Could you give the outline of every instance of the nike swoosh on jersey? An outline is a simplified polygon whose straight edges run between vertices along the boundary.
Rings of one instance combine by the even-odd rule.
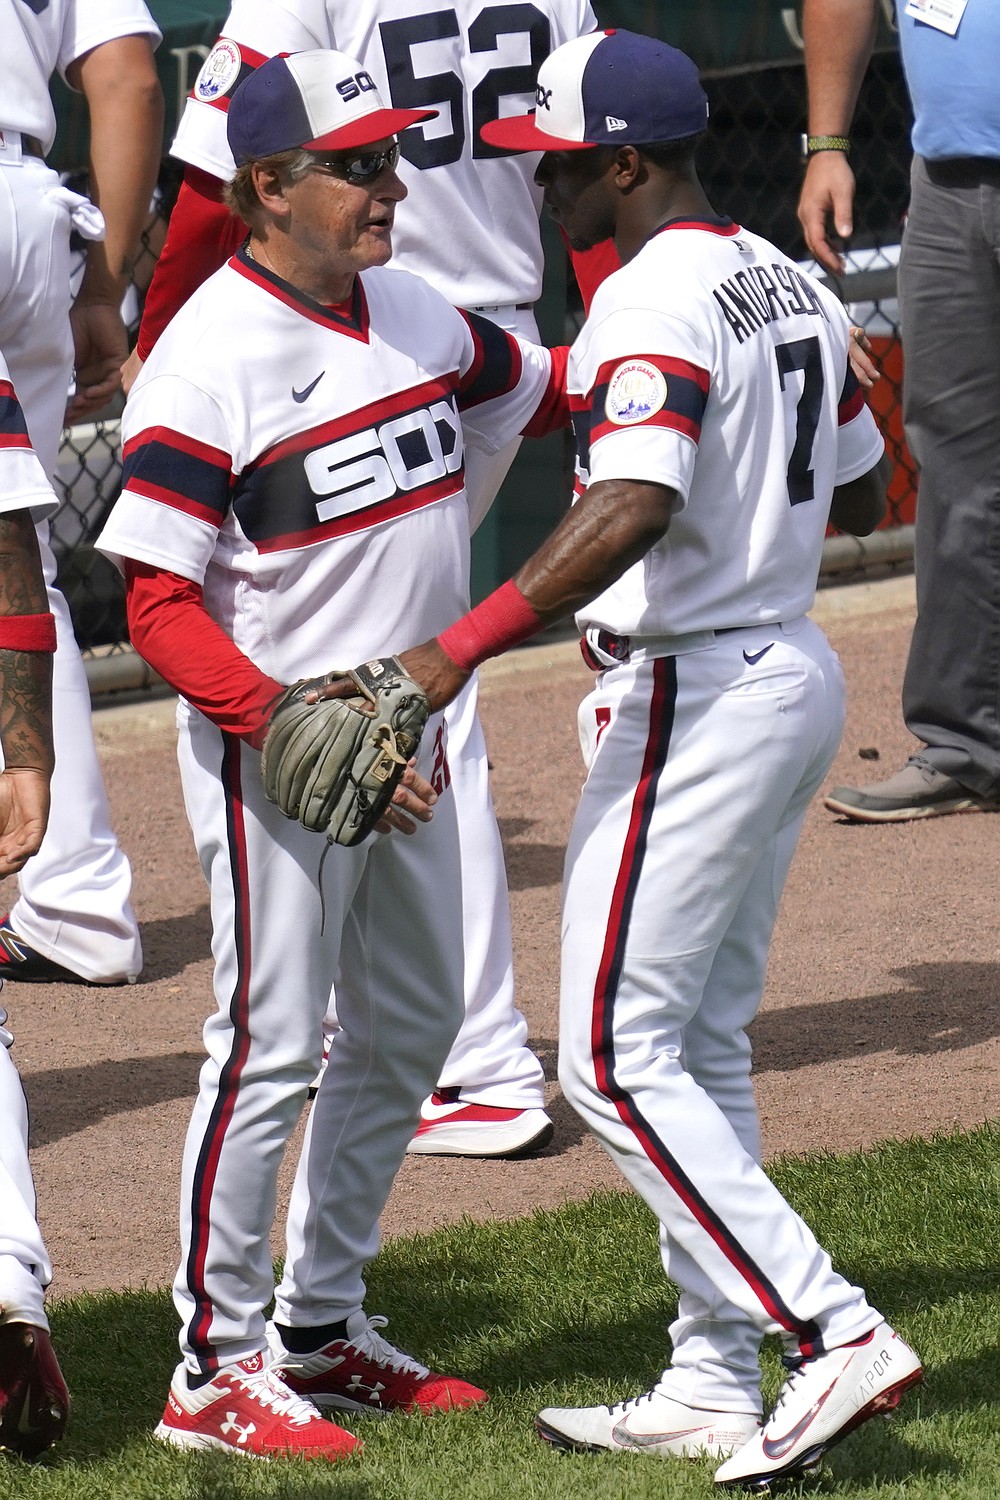
[[[744,660],[750,665],[756,665],[762,658],[772,647],[774,643],[771,643],[753,654],[743,651]]]
[[[325,369],[307,386],[300,391],[296,391],[293,387],[292,392],[293,400],[297,403],[301,403],[307,400],[325,374]]]

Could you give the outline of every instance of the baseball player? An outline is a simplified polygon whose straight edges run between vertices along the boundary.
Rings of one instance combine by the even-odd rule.
[[[182,1168],[182,1258],[175,1284],[183,1353],[158,1435],[177,1446],[338,1457],[358,1444],[301,1398],[342,1410],[418,1410],[481,1403],[485,1393],[461,1380],[435,1374],[388,1343],[364,1310],[363,1268],[378,1247],[378,1218],[426,1098],[457,1031],[462,1013],[461,862],[453,796],[429,785],[443,745],[443,718],[434,715],[385,834],[344,849],[286,819],[264,795],[259,750],[281,685],[379,655],[388,640],[441,628],[468,600],[469,532],[463,442],[496,452],[518,433],[560,424],[565,406],[559,360],[475,315],[459,313],[420,278],[388,268],[395,206],[404,199],[395,133],[433,117],[433,111],[386,106],[361,63],[336,51],[311,51],[266,60],[234,93],[226,129],[238,170],[227,194],[251,228],[248,243],[192,296],[166,330],[132,390],[123,421],[124,487],[99,543],[124,565],[132,641],[180,693],[180,765],[187,810],[211,893],[217,1010],[205,1027],[207,1053]],[[351,978],[338,1003],[339,1033],[309,1119],[293,1192],[270,1353],[265,1348],[264,1308],[272,1294],[269,1236],[279,1161],[318,1065],[324,1012],[338,965]]]
[[[0,0],[0,339],[25,412],[32,443],[47,475],[54,471],[75,358],[77,392],[68,417],[77,421],[102,408],[119,384],[118,368],[128,346],[118,309],[128,277],[128,261],[146,216],[161,151],[162,98],[151,50],[161,35],[141,0]],[[14,979],[116,983],[134,979],[142,966],[141,944],[130,902],[131,869],[110,828],[108,805],[92,736],[90,695],[65,600],[54,585],[56,566],[45,521],[38,530],[42,561],[60,644],[55,659],[53,696],[57,767],[51,790],[55,809],[43,847],[20,876],[20,895],[9,915],[0,920],[0,975]],[[88,100],[91,125],[92,187],[101,211],[64,187],[43,159],[55,136],[55,116],[47,87],[56,70]],[[70,309],[70,232],[73,226],[92,242],[81,291]]]
[[[29,443],[25,418],[0,354],[0,529],[4,562],[0,572],[0,744],[4,762],[0,777],[0,877],[19,871],[40,846],[46,826],[53,759],[51,724],[51,664],[56,625],[48,609],[33,518],[55,510],[56,498]],[[8,1050],[13,1043],[5,1009],[0,1008],[0,1450],[31,1458],[57,1441],[65,1429],[69,1398],[51,1343],[43,1301],[52,1269],[36,1222],[34,1189],[28,1159],[28,1121],[23,1089]]]
[[[399,173],[408,189],[394,234],[393,264],[423,276],[454,305],[473,310],[509,331],[537,340],[533,306],[541,293],[543,264],[538,219],[540,200],[530,160],[488,147],[476,135],[481,120],[528,106],[539,61],[554,47],[597,26],[589,0],[540,0],[528,6],[485,4],[476,0],[235,0],[218,42],[195,84],[171,151],[189,166],[148,298],[136,353],[144,359],[173,311],[237,244],[241,230],[219,203],[220,185],[234,170],[224,131],[232,89],[264,58],[280,51],[332,46],[360,59],[380,90],[396,103],[437,105],[439,115],[402,139]],[[502,1156],[540,1149],[553,1133],[544,1105],[542,1068],[527,1046],[527,1026],[515,1006],[509,907],[501,844],[489,790],[487,752],[476,708],[478,687],[475,678],[447,713],[447,743],[436,784],[449,777],[459,812],[464,864],[476,875],[463,883],[466,1019],[408,1150],[418,1153]],[[518,447],[517,439],[493,456],[469,449],[466,478],[473,529],[479,524],[496,495]]]
[[[611,1406],[543,1411],[540,1434],[558,1447],[727,1457],[715,1474],[719,1485],[756,1486],[803,1471],[862,1420],[892,1407],[921,1376],[920,1362],[858,1290],[833,1271],[828,1256],[762,1171],[746,1027],[759,1006],[776,906],[808,803],[829,765],[843,726],[840,664],[809,618],[826,522],[865,534],[884,513],[883,444],[848,365],[849,325],[837,301],[768,242],[713,211],[694,171],[694,145],[706,126],[707,104],[693,62],[666,44],[620,30],[566,43],[540,67],[536,114],[483,127],[491,144],[545,152],[535,174],[550,210],[580,249],[613,233],[623,264],[600,288],[570,356],[569,385],[586,491],[561,525],[511,581],[437,638],[401,659],[439,707],[477,664],[575,607],[596,686],[579,711],[587,778],[567,849],[564,898],[560,1078],[567,1096],[659,1219],[664,1270],[681,1290],[670,1362],[650,1392]],[[757,1351],[764,1332],[783,1338],[791,1372],[763,1426]]]

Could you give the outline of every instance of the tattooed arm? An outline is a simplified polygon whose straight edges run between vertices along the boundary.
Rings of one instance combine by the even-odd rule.
[[[52,658],[50,650],[0,648],[0,743],[3,755],[3,770],[0,774],[0,876],[17,872],[41,844],[48,817],[50,781],[54,763],[51,723],[51,690]],[[0,514],[0,632],[4,616],[42,616],[49,610],[33,523],[27,510]]]

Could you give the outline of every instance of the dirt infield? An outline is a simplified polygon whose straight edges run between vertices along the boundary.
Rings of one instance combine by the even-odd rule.
[[[864,827],[839,823],[817,803],[810,812],[779,920],[764,1007],[752,1031],[767,1153],[859,1148],[884,1138],[931,1133],[1000,1116],[1000,1062],[996,898],[1000,821],[981,813],[896,826]],[[99,710],[95,717],[117,829],[133,861],[147,963],[139,986],[121,989],[7,984],[3,997],[17,1036],[16,1054],[33,1112],[33,1163],[57,1293],[169,1283],[177,1255],[176,1206],[180,1151],[201,1060],[200,1028],[211,1002],[207,896],[181,806],[169,703]],[[560,1098],[554,1082],[559,888],[566,833],[581,776],[574,714],[589,677],[572,646],[522,652],[486,670],[482,703],[512,892],[519,999],[548,1079],[556,1136],[543,1156],[526,1162],[465,1164],[453,1159],[407,1159],[383,1220],[388,1235],[427,1229],[462,1217],[514,1216],[621,1180]],[[911,583],[823,593],[817,612],[841,655],[850,687],[849,723],[830,782],[875,780],[897,768],[912,746],[899,718],[898,690],[912,620]],[[861,750],[878,750],[878,762],[858,758]]]

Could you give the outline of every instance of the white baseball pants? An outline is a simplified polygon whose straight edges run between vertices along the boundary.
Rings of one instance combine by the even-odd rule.
[[[10,1032],[5,1028],[6,1012],[0,1008],[0,1320],[25,1321],[45,1329],[49,1327],[44,1308],[44,1291],[51,1279],[51,1267],[35,1217],[35,1194],[28,1158],[28,1113],[20,1078],[8,1051]]]
[[[658,1388],[691,1405],[713,1410],[761,1411],[757,1353],[762,1333],[776,1333],[804,1353],[854,1340],[881,1320],[860,1292],[833,1271],[827,1255],[762,1170],[746,1028],[758,1009],[777,906],[807,805],[829,766],[843,729],[844,699],[840,665],[819,629],[805,618],[780,626],[719,633],[708,647],[605,670],[579,709],[580,736],[588,772],[568,847],[564,896],[560,1079],[568,1098],[660,1221],[663,1267],[682,1293],[672,1330],[673,1357]]]
[[[48,522],[37,526],[50,606],[56,617],[58,642],[53,671],[53,723],[56,757],[49,827],[41,848],[19,875],[19,898],[10,912],[13,927],[33,948],[88,979],[99,981],[135,976],[143,966],[139,933],[130,902],[131,868],[111,829],[107,798],[93,739],[90,693],[66,602],[54,585],[56,563],[48,541]],[[53,475],[72,371],[73,349],[70,328],[70,213],[56,173],[34,158],[0,169],[0,339],[34,447],[47,474]]]
[[[211,894],[217,1011],[205,1025],[206,1060],[184,1153],[181,1199],[182,1259],[173,1291],[182,1322],[181,1346],[189,1369],[212,1370],[264,1346],[264,1310],[273,1290],[269,1236],[274,1215],[278,1166],[320,1061],[322,1019],[338,964],[352,977],[340,998],[340,1029],[308,1123],[291,1201],[285,1274],[277,1294],[278,1318],[300,1327],[343,1319],[363,1304],[365,1263],[378,1251],[380,1215],[426,1096],[432,1089],[463,1014],[460,874],[453,798],[446,794],[413,836],[375,835],[353,850],[331,845],[319,875],[326,840],[284,817],[263,795],[259,755],[182,704],[179,710],[181,775],[186,807]],[[438,724],[430,719],[419,768],[427,776]]]

